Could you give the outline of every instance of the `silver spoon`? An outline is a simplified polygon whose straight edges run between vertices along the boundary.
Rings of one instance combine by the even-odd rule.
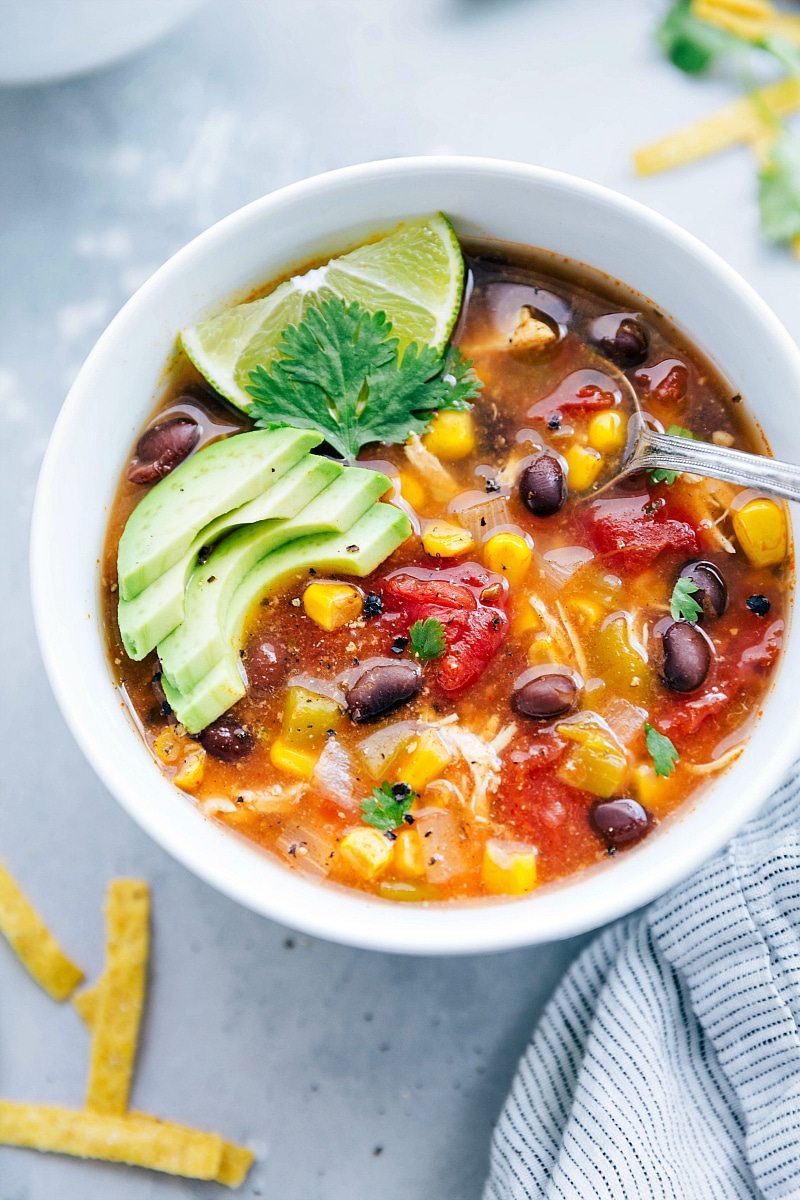
[[[629,380],[612,364],[604,359],[603,367],[618,383],[632,405],[633,413],[629,421],[628,438],[622,461],[612,480],[604,484],[602,491],[617,479],[639,472],[657,469],[685,472],[726,481],[790,500],[800,501],[800,466],[764,456],[718,446],[713,443],[688,439],[656,431],[648,422],[642,410],[638,395]]]

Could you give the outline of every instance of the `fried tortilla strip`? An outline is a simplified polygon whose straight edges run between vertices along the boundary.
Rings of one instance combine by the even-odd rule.
[[[91,1031],[94,1027],[99,999],[103,984],[102,976],[96,983],[83,989],[73,997],[73,1004],[87,1028]]]
[[[117,879],[109,884],[106,905],[106,961],[98,992],[93,1024],[86,1108],[103,1113],[123,1113],[127,1107],[146,987],[149,946],[149,894],[146,882],[130,879]]]
[[[720,109],[711,115],[637,151],[634,155],[634,164],[638,175],[650,175],[687,164],[741,143],[752,143],[759,138],[762,126],[762,113],[765,108],[778,117],[785,117],[800,109],[800,77],[790,76],[754,92]]]
[[[84,977],[83,973],[63,952],[41,918],[6,869],[0,863],[0,931],[7,939],[15,953],[31,975],[54,1000],[63,1001],[69,996]]]
[[[0,1100],[0,1144],[21,1146],[38,1150],[123,1163],[190,1178],[215,1180],[221,1169],[224,1145],[219,1136],[141,1114],[128,1114],[121,1116]]]
[[[243,1147],[230,1143],[223,1143],[221,1163],[215,1178],[216,1182],[231,1188],[238,1188],[245,1180],[254,1160],[254,1153]]]

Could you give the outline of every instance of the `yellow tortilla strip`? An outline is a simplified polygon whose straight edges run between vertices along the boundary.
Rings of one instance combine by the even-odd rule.
[[[0,930],[28,972],[53,999],[63,1002],[84,978],[83,972],[64,953],[43,921],[9,873],[0,863]]]
[[[83,989],[73,997],[73,1004],[79,1015],[89,1030],[93,1030],[100,994],[103,984],[102,976],[96,983]]]
[[[759,108],[764,105],[778,117],[785,117],[800,109],[800,77],[790,76],[757,91],[728,105],[707,117],[637,151],[633,157],[637,174],[646,176],[687,164],[738,144],[756,142],[762,134],[763,123]]]
[[[246,1148],[230,1143],[223,1143],[220,1167],[215,1177],[215,1181],[228,1187],[235,1188],[240,1186],[245,1180],[254,1160],[254,1154]]]
[[[117,879],[109,884],[106,905],[106,961],[97,997],[93,1025],[87,1098],[87,1108],[102,1113],[123,1113],[127,1107],[146,987],[149,946],[149,892],[145,882],[129,879]]]

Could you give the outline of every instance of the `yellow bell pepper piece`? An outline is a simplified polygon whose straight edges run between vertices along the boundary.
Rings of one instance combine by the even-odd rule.
[[[202,746],[191,744],[189,750],[184,757],[173,779],[176,786],[182,790],[192,792],[201,785],[204,776],[206,763],[206,753]]]
[[[436,730],[428,729],[412,739],[404,748],[395,766],[395,781],[406,783],[414,792],[419,793],[430,783],[441,775],[452,759],[452,754]]]
[[[321,581],[310,584],[305,590],[303,596],[303,605],[307,616],[326,631],[332,631],[360,618],[363,606],[362,595],[357,588],[349,584]]]
[[[492,894],[521,895],[533,890],[537,883],[537,859],[538,853],[535,847],[515,842],[504,842],[497,839],[491,839],[485,844],[482,865],[482,878],[485,889]]]
[[[787,525],[783,507],[766,498],[757,498],[750,501],[733,514],[733,528],[736,536],[749,561],[755,566],[763,567],[777,565],[786,557],[788,544]]]
[[[520,585],[528,573],[532,560],[532,549],[525,537],[509,532],[498,532],[487,540],[484,547],[484,561],[489,570],[506,576],[512,586]]]
[[[577,491],[586,491],[592,486],[598,477],[603,467],[603,458],[595,449],[575,443],[567,451],[565,456],[568,468],[568,482],[570,487]]]
[[[329,730],[338,728],[342,719],[342,713],[336,701],[327,696],[313,692],[301,686],[290,686],[287,691],[282,720],[282,738],[288,745],[302,747],[317,746],[324,742]]]
[[[374,879],[388,867],[393,855],[393,843],[375,828],[358,827],[345,834],[340,843],[339,850],[341,856],[349,867],[361,878],[368,881]]]
[[[628,622],[622,614],[608,619],[594,635],[590,655],[592,665],[597,674],[613,691],[634,702],[642,699],[651,681],[652,673],[648,664],[634,646]]]
[[[675,795],[673,780],[656,774],[652,766],[645,764],[639,764],[632,773],[632,784],[637,800],[652,814],[657,817],[665,815],[669,808],[669,802]]]
[[[289,744],[283,739],[279,737],[272,744],[270,751],[270,760],[277,769],[301,779],[308,780],[312,778],[319,756],[319,751]]]
[[[603,454],[612,454],[617,453],[625,447],[627,432],[627,419],[617,410],[611,409],[597,413],[591,418],[588,428],[588,439],[590,447]]]
[[[474,548],[474,540],[469,531],[459,526],[443,521],[431,521],[422,534],[422,544],[425,551],[429,556],[446,558],[459,556],[470,551]]]
[[[413,879],[425,876],[425,858],[422,840],[417,830],[412,827],[407,827],[398,833],[395,841],[392,862],[393,872],[404,878]]]
[[[618,791],[626,775],[627,761],[624,754],[608,733],[599,726],[585,722],[573,722],[559,725],[556,730],[563,738],[574,743],[558,772],[559,777],[565,782],[602,798],[608,798]]]
[[[444,461],[458,461],[470,455],[475,447],[475,436],[474,421],[470,412],[444,409],[438,412],[427,434],[422,439],[426,449]]]
[[[421,482],[413,475],[409,472],[400,472],[399,480],[400,491],[403,498],[410,506],[412,509],[417,510],[421,509],[425,503],[426,497],[426,492]]]
[[[417,882],[393,880],[380,881],[378,889],[380,896],[388,900],[403,902],[421,902],[436,898],[436,889],[431,885],[421,881]]]

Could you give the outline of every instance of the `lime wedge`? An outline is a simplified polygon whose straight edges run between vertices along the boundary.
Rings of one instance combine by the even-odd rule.
[[[371,311],[385,312],[402,347],[413,341],[443,350],[455,324],[461,303],[464,275],[463,255],[451,224],[443,214],[437,214],[402,224],[395,232],[284,282],[264,298],[229,308],[215,317],[183,330],[180,336],[183,349],[200,372],[219,393],[246,412],[252,401],[245,389],[256,366],[265,366],[278,354],[281,333],[286,326],[298,323],[308,305],[336,295],[349,303],[355,300]]]

